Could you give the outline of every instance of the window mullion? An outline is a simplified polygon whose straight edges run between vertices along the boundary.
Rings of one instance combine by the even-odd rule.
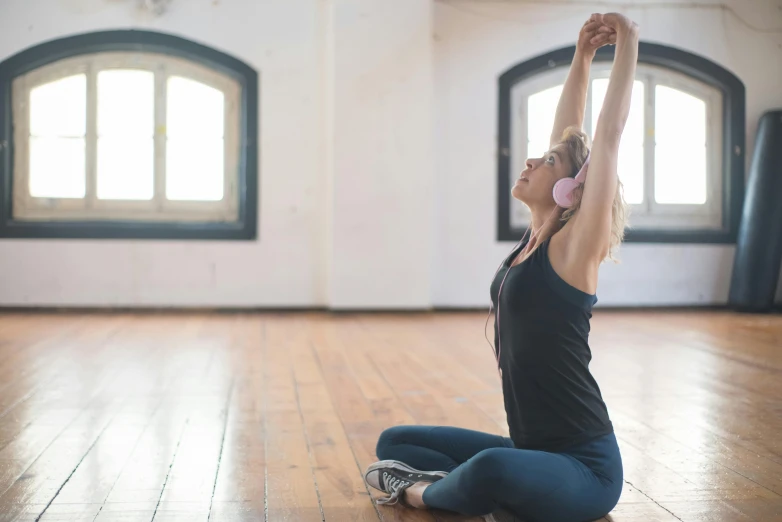
[[[98,139],[97,120],[98,104],[97,77],[98,71],[94,62],[89,65],[87,72],[87,90],[85,151],[86,157],[86,208],[95,208],[97,199],[97,151]]]
[[[588,83],[586,100],[585,104],[584,121],[588,123],[586,125],[582,125],[582,129],[590,136],[590,140],[594,135],[594,124],[592,110],[592,78],[590,78]]]
[[[235,113],[235,105],[233,101],[233,97],[229,98],[227,92],[223,95],[227,97],[224,105],[223,124],[224,131],[223,134],[223,183],[224,187],[223,200],[224,207],[231,208],[234,204],[235,187],[238,182],[238,177],[231,161],[232,155],[229,151],[235,144],[235,132],[232,123],[239,120]]]
[[[502,154],[510,154],[510,162],[511,172],[508,173],[507,182],[512,189],[516,177],[523,171],[526,160],[529,156],[528,109],[529,92],[514,92],[512,107],[513,112],[512,119],[512,131],[511,136],[514,140],[510,145],[510,151],[501,151]],[[529,222],[529,213],[526,205],[521,204],[511,196],[510,201],[510,220],[512,225],[515,216],[522,215],[523,223]]]
[[[155,122],[154,145],[154,162],[155,166],[154,179],[155,184],[154,195],[154,203],[155,207],[158,211],[162,211],[165,205],[166,169],[166,157],[167,135],[166,122],[167,100],[167,73],[165,66],[161,66],[155,70]]]
[[[13,83],[14,119],[18,124],[14,125],[14,133],[13,137],[15,149],[14,154],[14,193],[13,210],[15,218],[17,212],[30,207],[32,198],[30,191],[30,143],[31,139],[30,104],[31,87],[28,85],[27,78],[23,76]],[[8,142],[4,142],[4,148],[8,146]],[[6,150],[6,154],[10,154],[11,150]]]
[[[644,192],[643,205],[646,213],[652,213],[654,207],[655,163],[656,132],[655,127],[655,93],[656,83],[651,75],[647,76],[645,112],[644,113],[644,125],[645,129],[644,144]]]
[[[724,146],[722,142],[720,125],[716,122],[721,122],[723,117],[721,111],[720,100],[715,98],[714,93],[707,97],[706,128],[706,134],[707,174],[707,206],[722,215],[722,172],[720,156]],[[742,152],[737,146],[732,153],[738,155]]]

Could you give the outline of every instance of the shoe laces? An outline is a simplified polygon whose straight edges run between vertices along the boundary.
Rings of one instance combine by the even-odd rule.
[[[414,482],[408,481],[394,476],[384,471],[383,476],[386,492],[390,493],[390,496],[378,499],[376,504],[387,505],[393,505],[398,503],[404,491],[414,484]]]

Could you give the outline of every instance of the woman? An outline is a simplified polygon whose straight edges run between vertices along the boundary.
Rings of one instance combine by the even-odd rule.
[[[628,116],[638,51],[638,26],[620,14],[593,15],[581,29],[576,51],[556,112],[550,150],[541,158],[529,159],[511,193],[531,209],[531,237],[523,239],[498,269],[490,289],[495,312],[495,349],[511,438],[450,427],[398,426],[383,431],[375,450],[381,462],[371,465],[364,476],[368,484],[391,495],[377,503],[402,502],[414,508],[438,508],[473,516],[487,515],[488,521],[508,512],[530,522],[581,522],[603,517],[616,505],[622,489],[623,473],[620,453],[601,393],[587,366],[592,356],[588,344],[589,323],[598,280],[598,267],[621,241],[624,227],[624,205],[616,172],[620,140]],[[591,62],[598,47],[616,43],[614,64],[590,152],[581,131]]]

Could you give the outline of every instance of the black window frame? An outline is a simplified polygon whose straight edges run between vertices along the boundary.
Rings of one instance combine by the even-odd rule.
[[[723,116],[722,129],[722,225],[720,229],[626,229],[625,241],[639,243],[702,243],[725,244],[735,243],[743,205],[745,178],[745,106],[746,102],[744,85],[737,76],[713,61],[677,48],[640,41],[638,62],[661,67],[686,75],[721,91]],[[567,46],[536,57],[513,66],[499,77],[497,180],[497,240],[502,241],[519,241],[525,229],[512,228],[510,222],[510,187],[508,174],[511,162],[511,90],[518,83],[555,68],[570,65],[575,53],[575,46]],[[614,46],[606,46],[597,51],[594,61],[601,62],[614,61]]]
[[[258,189],[258,74],[252,67],[238,59],[215,49],[177,36],[157,32],[134,30],[112,30],[75,35],[49,41],[26,49],[0,62],[0,238],[172,239],[193,240],[255,240],[257,235]],[[13,219],[13,202],[14,162],[12,81],[17,77],[43,66],[68,58],[91,54],[116,51],[129,52],[157,53],[185,59],[214,70],[236,80],[241,86],[240,112],[238,194],[239,204],[237,222],[194,222],[107,220],[29,221]]]

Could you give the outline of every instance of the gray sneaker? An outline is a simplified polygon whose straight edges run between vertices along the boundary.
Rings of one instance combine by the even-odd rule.
[[[501,509],[483,517],[485,522],[524,522],[522,519],[517,517],[512,513],[503,509]]]
[[[370,486],[389,495],[388,497],[378,499],[377,504],[382,504],[392,505],[397,503],[406,489],[418,482],[435,482],[447,476],[447,472],[435,471],[423,471],[417,470],[399,461],[391,460],[377,462],[368,467],[364,476],[365,482]]]

